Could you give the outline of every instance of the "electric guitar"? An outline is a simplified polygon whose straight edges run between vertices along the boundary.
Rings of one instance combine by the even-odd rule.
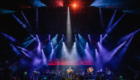
[[[33,74],[35,76],[38,74],[40,74],[40,72],[34,71]]]

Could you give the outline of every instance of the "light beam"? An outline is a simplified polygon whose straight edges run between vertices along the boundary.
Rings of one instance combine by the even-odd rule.
[[[67,22],[66,33],[66,37],[68,44],[69,49],[72,45],[72,34],[71,23],[70,14],[70,10],[68,6],[67,11]]]

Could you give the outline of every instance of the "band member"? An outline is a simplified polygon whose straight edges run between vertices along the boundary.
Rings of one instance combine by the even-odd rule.
[[[100,67],[97,71],[97,75],[101,76],[102,70]]]
[[[96,71],[98,72],[102,72],[102,69],[100,68]]]
[[[37,72],[37,68],[35,68],[35,70],[33,72],[33,80],[37,80],[37,74],[39,74],[39,72]]]
[[[61,73],[58,69],[57,72],[57,76],[61,76]]]
[[[50,70],[47,70],[46,72],[47,76],[49,74],[51,74]]]
[[[94,71],[93,67],[89,67],[88,70],[89,75],[93,75],[94,74],[93,71]]]
[[[102,69],[100,67],[98,70],[97,68],[97,72],[96,79],[94,80],[101,80],[101,75]]]
[[[71,68],[70,66],[68,70],[67,68],[68,78],[68,79],[72,79],[72,72],[75,71],[71,69]]]
[[[105,71],[105,76],[106,80],[109,80],[109,75],[110,77],[111,72],[107,67]]]

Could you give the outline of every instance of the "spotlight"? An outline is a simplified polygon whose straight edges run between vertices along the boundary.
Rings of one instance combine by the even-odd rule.
[[[102,35],[103,34],[99,35],[102,36]]]
[[[76,35],[75,36],[76,38]]]
[[[52,43],[51,42],[51,44],[52,44]]]
[[[42,50],[43,52],[43,49]]]
[[[85,48],[85,50],[86,50],[86,49]]]
[[[76,42],[73,43],[76,44]]]
[[[90,37],[90,34],[88,34],[88,37]]]
[[[37,34],[36,36],[38,36]]]
[[[72,5],[75,7],[76,7],[76,4]]]
[[[41,44],[40,42],[39,44]]]
[[[64,42],[63,43],[64,45]]]
[[[96,48],[95,50],[97,50]]]
[[[65,49],[64,48],[64,50],[65,50]]]
[[[100,43],[98,42],[97,42],[98,44]]]
[[[49,36],[50,38],[50,35]]]
[[[88,42],[85,43],[88,44]]]

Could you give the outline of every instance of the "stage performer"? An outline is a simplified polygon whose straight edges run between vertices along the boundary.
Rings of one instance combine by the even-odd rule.
[[[72,72],[75,71],[71,69],[71,68],[70,66],[68,70],[67,68],[68,78],[68,79],[72,79]]]
[[[33,72],[33,80],[37,80],[37,74],[39,74],[39,72],[37,72],[37,68],[35,68],[35,70]]]

